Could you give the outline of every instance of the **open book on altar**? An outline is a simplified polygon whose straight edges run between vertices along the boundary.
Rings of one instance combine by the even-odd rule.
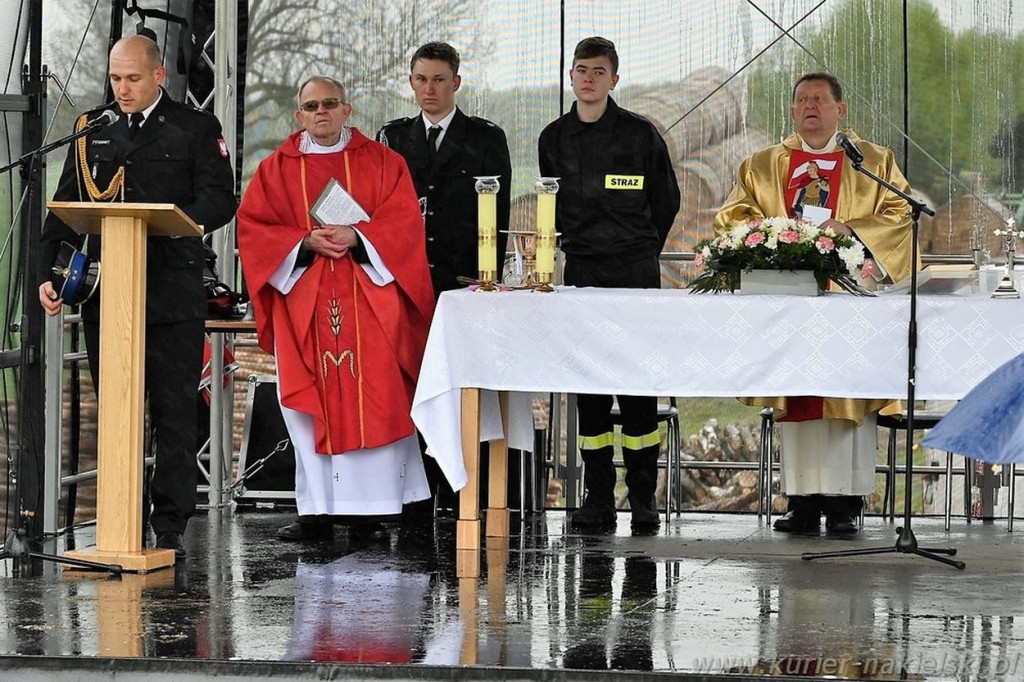
[[[968,296],[972,295],[989,296],[998,286],[1004,269],[993,265],[985,265],[979,270],[973,270],[970,265],[952,264],[931,264],[918,273],[917,291],[921,294]],[[908,277],[875,293],[881,294],[909,294],[911,277]]]
[[[336,179],[331,178],[309,211],[310,215],[321,225],[354,225],[360,222],[369,221],[369,216],[353,197],[346,191]]]

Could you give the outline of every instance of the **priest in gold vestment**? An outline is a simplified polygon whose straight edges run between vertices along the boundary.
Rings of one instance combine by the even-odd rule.
[[[814,73],[802,76],[794,87],[791,111],[796,132],[779,144],[754,153],[740,165],[737,183],[715,218],[716,230],[722,231],[741,220],[778,216],[800,217],[858,239],[865,247],[868,258],[861,283],[867,288],[898,282],[912,273],[912,236],[910,212],[907,202],[855,170],[835,139],[846,110],[840,83],[832,74]],[[818,534],[822,513],[826,518],[826,530],[831,534],[855,533],[864,495],[874,492],[877,441],[875,415],[891,401],[790,396],[755,399],[753,404],[774,406],[782,431],[782,483],[789,500],[789,511],[773,525],[778,531]],[[861,140],[853,132],[845,131],[865,155],[862,166],[909,194],[909,187],[890,149]],[[815,187],[828,186],[829,192],[810,191],[812,183]]]

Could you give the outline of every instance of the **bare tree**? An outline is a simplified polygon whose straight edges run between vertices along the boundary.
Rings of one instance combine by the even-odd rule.
[[[90,3],[61,3],[53,5],[44,26],[42,45],[43,62],[57,78],[47,86],[52,115],[56,114],[50,137],[58,137],[67,133],[73,121],[80,112],[103,103],[106,75],[106,52],[109,30],[109,6],[102,2],[97,6]],[[66,86],[74,106],[59,100],[60,89],[57,85],[58,81]]]
[[[408,59],[418,45],[433,40],[443,40],[456,45],[464,59],[484,49],[480,3],[469,0],[438,1],[408,0],[251,0],[246,95],[247,157],[254,163],[277,145],[285,134],[294,128],[295,88],[304,78],[317,73],[336,77],[346,85],[349,99],[356,102],[357,116],[367,129],[376,127],[394,112],[395,103],[407,96]]]

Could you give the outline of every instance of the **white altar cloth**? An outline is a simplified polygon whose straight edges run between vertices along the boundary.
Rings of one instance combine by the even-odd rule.
[[[839,292],[816,297],[697,295],[684,290],[560,289],[552,295],[521,291],[486,293],[461,290],[442,293],[432,324],[412,410],[413,419],[454,490],[466,484],[461,438],[461,388],[481,388],[481,440],[500,440],[502,432],[496,391],[510,391],[508,446],[530,451],[534,442],[530,402],[534,392],[598,393],[687,397],[726,397],[788,395],[895,399],[907,395],[907,329],[911,299],[904,293],[859,298]],[[993,370],[1024,351],[1024,301],[963,296],[918,296],[917,399],[959,399]]]

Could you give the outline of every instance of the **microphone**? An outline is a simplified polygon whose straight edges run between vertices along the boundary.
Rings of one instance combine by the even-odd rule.
[[[858,165],[862,163],[864,159],[864,155],[854,142],[843,132],[836,133],[836,141],[854,165]]]
[[[95,118],[87,122],[87,126],[94,126],[97,128],[102,128],[110,126],[119,120],[120,116],[110,109],[104,111]]]

